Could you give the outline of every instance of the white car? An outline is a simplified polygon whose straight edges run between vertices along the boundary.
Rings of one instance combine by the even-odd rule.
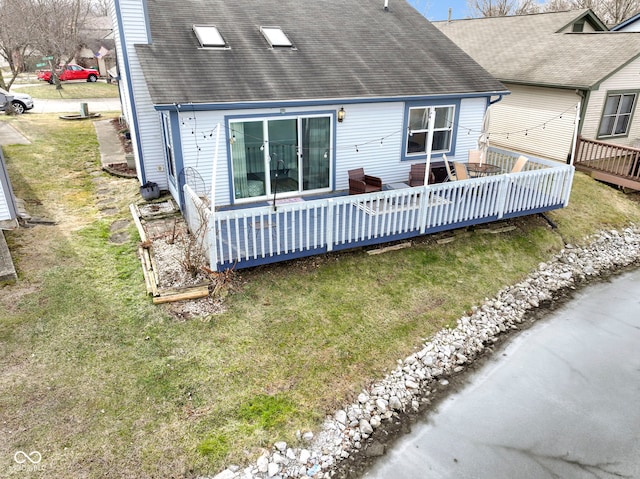
[[[1,88],[0,89],[0,111],[4,111],[7,97],[12,97],[12,105],[14,110],[17,114],[21,114],[28,110],[32,109],[34,107],[34,103],[32,97],[27,94],[12,92],[11,93]]]

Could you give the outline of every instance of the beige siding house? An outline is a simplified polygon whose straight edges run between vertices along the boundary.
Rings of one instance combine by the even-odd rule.
[[[437,22],[433,23],[486,69],[507,86],[512,93],[492,106],[490,129],[490,143],[494,146],[560,161],[567,161],[572,151],[576,119],[580,119],[577,132],[583,137],[628,146],[640,144],[640,116],[635,115],[640,91],[640,35],[636,32],[610,32],[590,9],[576,11]]]

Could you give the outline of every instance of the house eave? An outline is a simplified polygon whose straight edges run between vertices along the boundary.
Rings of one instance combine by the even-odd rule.
[[[509,90],[500,90],[477,92],[465,92],[442,94],[387,97],[333,98],[324,99],[290,100],[250,101],[227,102],[198,103],[178,101],[171,103],[155,103],[154,108],[158,111],[212,111],[227,110],[298,107],[303,106],[322,106],[340,104],[386,103],[395,102],[442,100],[453,98],[476,98],[509,95]]]
[[[588,85],[576,83],[577,84],[562,84],[541,82],[537,82],[522,80],[509,79],[505,78],[501,78],[500,81],[506,84],[511,84],[524,86],[528,86],[550,88],[558,89],[575,90],[590,90],[597,89],[595,85]]]

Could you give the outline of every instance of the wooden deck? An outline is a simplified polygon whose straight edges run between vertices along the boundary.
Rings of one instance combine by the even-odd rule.
[[[640,191],[640,149],[621,146],[593,140],[578,138],[574,164],[577,170],[585,173],[598,180],[621,187]]]
[[[564,207],[568,202],[574,170],[572,166],[549,162],[530,160],[526,171],[460,181],[360,195],[330,197],[306,201],[302,199],[277,206],[263,206],[213,212],[186,186],[187,208],[185,214],[191,231],[202,231],[212,269],[220,271],[230,268],[243,268],[335,251],[384,243],[482,223],[542,212]],[[487,161],[502,162],[503,171],[509,171],[515,157],[504,155]]]

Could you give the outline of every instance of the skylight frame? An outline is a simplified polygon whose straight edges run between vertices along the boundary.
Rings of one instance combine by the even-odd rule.
[[[209,24],[194,24],[192,27],[195,34],[200,44],[200,48],[207,49],[228,49],[229,46],[217,26]]]
[[[295,48],[293,43],[281,27],[277,26],[261,26],[260,31],[267,41],[272,48]]]

